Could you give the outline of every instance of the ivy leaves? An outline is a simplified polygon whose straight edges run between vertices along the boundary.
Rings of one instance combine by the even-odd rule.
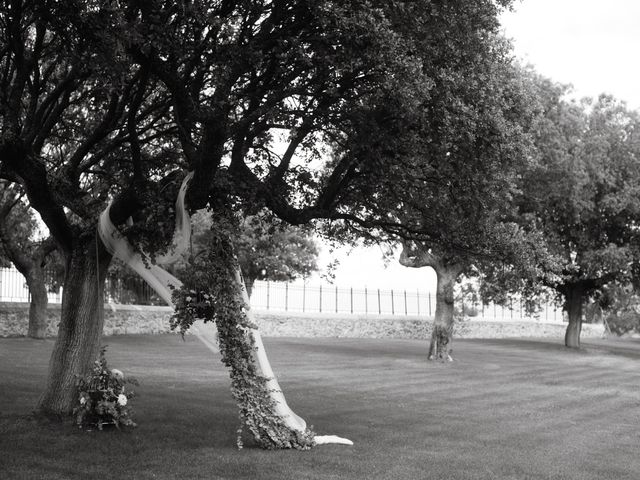
[[[238,431],[237,447],[242,448],[242,433],[246,428],[260,447],[267,449],[280,449],[284,448],[307,449],[313,445],[313,432],[307,428],[304,432],[292,430],[275,411],[276,405],[267,384],[267,379],[259,372],[254,355],[256,348],[251,330],[255,328],[247,316],[240,286],[235,279],[237,265],[229,232],[213,228],[208,247],[203,255],[193,258],[186,268],[183,287],[173,293],[175,312],[171,320],[171,326],[184,334],[196,319],[216,322],[222,361],[230,370],[232,394],[238,405],[241,426]]]

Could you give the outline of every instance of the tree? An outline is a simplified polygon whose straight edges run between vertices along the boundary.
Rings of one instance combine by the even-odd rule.
[[[287,222],[301,225],[313,218],[344,219],[366,227],[379,221],[350,200],[372,195],[372,188],[393,166],[393,157],[382,163],[347,154],[336,156],[318,174],[318,166],[327,164],[323,145],[338,140],[372,106],[393,97],[395,105],[411,107],[417,92],[427,92],[432,82],[415,52],[427,32],[431,51],[446,48],[451,37],[449,28],[461,17],[460,28],[479,32],[474,23],[494,22],[499,8],[491,0],[455,1],[456,10],[435,3],[347,1],[197,1],[182,3],[154,0],[141,2],[85,1],[32,3],[18,0],[0,8],[2,36],[8,48],[2,50],[2,130],[0,140],[0,176],[20,184],[54,237],[66,266],[61,324],[40,409],[52,413],[68,413],[73,406],[75,375],[84,373],[97,356],[102,320],[102,284],[111,258],[95,236],[96,220],[110,197],[114,198],[108,215],[115,226],[122,226],[132,217],[135,225],[125,229],[130,240],[150,254],[164,250],[172,235],[174,197],[186,169],[194,173],[187,196],[188,207],[194,211],[208,205],[213,212],[267,207]],[[470,47],[484,39],[473,35]],[[405,227],[393,220],[396,231]]]
[[[538,280],[552,290],[563,303],[569,320],[565,337],[566,347],[579,348],[584,301],[599,294],[610,283],[624,284],[637,278],[640,238],[636,225],[640,218],[640,199],[637,186],[640,179],[640,167],[637,161],[640,150],[640,117],[623,103],[604,95],[595,100],[571,101],[563,99],[568,89],[541,77],[534,77],[544,111],[534,128],[537,157],[532,167],[523,173],[520,185],[522,192],[517,201],[523,225],[543,233],[548,251],[548,261],[555,266],[553,274]]]
[[[56,247],[51,238],[40,240],[33,239],[38,227],[29,207],[23,203],[19,191],[5,182],[0,182],[0,247],[0,258],[8,259],[24,277],[29,288],[30,300],[27,335],[32,338],[44,338],[46,334],[48,294],[45,269],[47,262],[47,258]]]
[[[264,212],[244,217],[240,222],[240,228],[238,234],[234,240],[234,248],[249,296],[251,296],[255,280],[292,281],[301,276],[305,277],[318,270],[317,259],[319,252],[318,246],[311,236],[301,228],[288,225]],[[203,212],[196,215],[192,224],[198,228],[193,237],[192,255],[197,255],[204,251],[210,242],[211,230],[211,221]]]
[[[110,259],[95,235],[95,224],[110,195],[116,196],[110,212],[115,225],[123,225],[130,216],[141,221],[127,233],[150,254],[165,247],[171,236],[173,199],[178,188],[179,170],[195,171],[188,198],[191,209],[206,205],[213,187],[220,198],[232,197],[254,205],[266,204],[294,223],[336,212],[332,203],[345,181],[346,159],[329,178],[319,179],[308,163],[320,157],[317,140],[339,120],[348,102],[394,88],[405,78],[416,78],[410,54],[380,11],[360,3],[333,8],[326,2],[193,2],[187,5],[159,2],[132,2],[122,5],[112,2],[14,2],[0,7],[1,35],[7,48],[1,50],[2,77],[0,159],[0,176],[21,185],[54,238],[66,268],[60,328],[40,409],[52,413],[70,413],[74,402],[75,377],[85,372],[97,356],[102,324],[102,287]],[[278,132],[288,132],[285,151],[278,153],[271,146]]]
[[[157,141],[167,130],[165,114],[169,106],[152,88],[150,79],[138,68],[123,69],[114,64],[106,66],[104,59],[117,54],[117,40],[107,37],[100,37],[100,48],[95,48],[95,25],[101,25],[105,19],[93,2],[44,2],[14,1],[0,5],[1,70],[0,79],[0,177],[18,184],[27,197],[30,207],[37,211],[53,238],[65,266],[64,288],[60,326],[53,352],[45,391],[39,402],[41,411],[57,414],[70,412],[74,404],[76,376],[86,373],[97,356],[102,326],[102,288],[110,257],[101,246],[95,233],[96,221],[108,198],[132,169],[132,151],[147,158],[149,168],[161,155],[163,168],[167,165],[170,143]]]
[[[364,120],[359,130],[353,130],[350,148],[358,155],[372,155],[378,158],[396,156],[396,168],[377,185],[373,204],[367,207],[380,209],[380,217],[397,218],[407,229],[399,231],[382,227],[375,234],[379,238],[401,241],[404,247],[399,261],[407,267],[433,267],[438,278],[434,327],[428,357],[446,356],[453,328],[454,284],[462,273],[471,273],[489,262],[510,263],[524,271],[532,254],[522,255],[521,244],[534,245],[533,237],[525,238],[525,232],[511,220],[515,207],[512,201],[516,192],[518,176],[529,160],[531,142],[527,132],[536,113],[532,103],[533,97],[518,66],[512,64],[509,44],[497,35],[497,24],[483,24],[485,41],[470,48],[463,47],[472,40],[462,35],[451,40],[450,48],[438,53],[443,57],[430,56],[428,60],[437,64],[446,62],[447,68],[430,73],[433,83],[428,93],[409,115],[405,110],[395,111],[391,101],[379,107],[375,114],[395,119],[393,140],[382,133],[373,136],[382,139],[379,143],[369,141],[371,126]]]

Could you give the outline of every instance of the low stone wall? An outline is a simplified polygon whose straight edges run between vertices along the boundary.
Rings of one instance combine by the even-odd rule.
[[[148,333],[153,334],[169,332],[169,319],[172,311],[171,307],[122,305],[106,304],[104,311],[104,325],[103,334],[108,335]],[[26,336],[28,328],[28,313],[29,305],[25,303],[0,303],[0,337]],[[46,335],[51,338],[57,335],[61,312],[61,304],[49,304],[47,311],[47,324]]]
[[[430,338],[433,319],[425,317],[415,317],[364,315],[315,314],[291,312],[255,311],[261,332],[264,336],[380,338],[419,339]],[[107,304],[104,311],[105,320],[104,335],[133,334],[154,334],[170,332],[169,323],[172,308],[156,306],[139,306]],[[563,337],[567,324],[557,323],[540,323],[528,321],[487,321],[467,319],[457,323],[454,335],[458,338]],[[27,336],[28,303],[0,303],[0,337]],[[48,319],[47,336],[54,337],[57,333],[61,305],[51,304],[48,309]],[[583,324],[582,338],[599,337],[603,335],[603,326],[599,324]]]
[[[383,338],[414,339],[430,338],[433,318],[423,317],[397,316],[313,314],[257,311],[256,316],[263,336],[320,337]],[[567,324],[559,323],[542,323],[527,321],[487,321],[466,319],[457,323],[454,332],[455,338],[497,338],[520,337],[548,337],[563,338]],[[603,333],[603,324],[583,324],[581,338],[601,337]]]

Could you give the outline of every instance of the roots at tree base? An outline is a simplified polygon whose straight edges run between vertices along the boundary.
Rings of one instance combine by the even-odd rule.
[[[272,370],[260,335],[257,329],[248,329],[241,341],[253,352],[252,359],[258,368],[250,367],[256,385],[268,398],[264,407],[268,410],[273,410],[272,419],[265,422],[259,419],[257,423],[266,425],[262,432],[252,429],[255,439],[265,448],[307,448],[315,444],[334,443],[352,445],[350,440],[335,436],[318,436],[309,431],[304,420],[293,412],[288,405]],[[158,266],[152,265],[146,266],[142,257],[115,228],[109,217],[109,206],[100,217],[98,229],[101,239],[108,251],[121,260],[142,277],[167,304],[175,308],[171,291],[182,288],[182,282]],[[173,251],[172,255],[166,255],[160,260],[168,261],[180,255],[189,245],[191,229],[184,203],[188,182],[192,176],[191,172],[183,182],[176,204],[176,229],[174,234]],[[244,313],[250,325],[255,324],[239,269],[235,264],[235,281],[241,292],[244,305]],[[247,407],[239,404],[244,420],[249,422],[245,412],[253,412],[255,407]],[[250,392],[241,392],[236,396],[249,403]],[[194,332],[210,349],[210,345],[195,328]],[[222,331],[219,340],[222,351],[224,340]],[[235,324],[227,332],[238,330],[239,325]],[[237,316],[243,316],[242,308],[238,308]],[[277,433],[280,422],[284,430]],[[229,365],[232,369],[232,379],[235,366]],[[218,325],[219,333],[222,327]],[[264,388],[260,386],[263,382]]]
[[[429,360],[452,361],[450,345],[452,336],[452,329],[446,326],[440,325],[434,325],[434,329],[432,333],[428,356]]]

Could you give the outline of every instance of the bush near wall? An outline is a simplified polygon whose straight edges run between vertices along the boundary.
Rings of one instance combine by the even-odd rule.
[[[617,314],[613,314],[606,317],[609,326],[612,332],[618,335],[623,335],[629,333],[640,333],[640,315],[634,310],[628,310]]]

